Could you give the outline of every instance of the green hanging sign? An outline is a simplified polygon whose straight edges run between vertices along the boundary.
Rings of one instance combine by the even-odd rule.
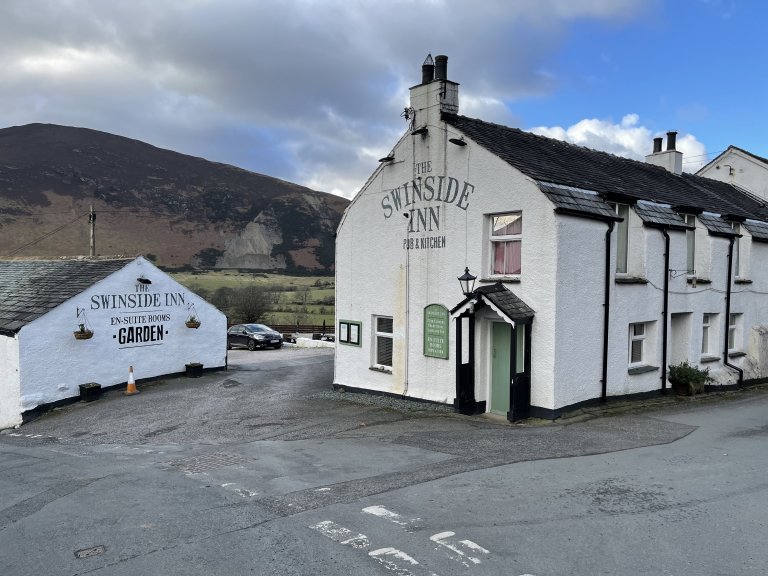
[[[449,313],[445,306],[438,304],[430,304],[424,308],[423,352],[424,356],[446,359],[449,359]]]

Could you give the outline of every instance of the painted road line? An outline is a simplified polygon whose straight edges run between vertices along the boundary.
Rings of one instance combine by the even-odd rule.
[[[408,530],[419,528],[421,524],[421,518],[415,518],[407,519],[395,512],[391,511],[380,505],[367,507],[362,509],[362,512],[376,516],[387,520],[396,524],[404,527]]]
[[[480,557],[471,554],[490,554],[488,550],[471,541],[466,539],[455,542],[455,533],[449,531],[436,534],[430,537],[430,540],[447,549],[449,557],[461,563],[467,567],[469,567],[468,561],[476,565],[481,563]]]
[[[327,520],[313,526],[309,526],[309,528],[316,530],[330,539],[343,545],[347,545],[353,548],[366,548],[369,544],[368,538],[362,534],[355,534],[350,530],[331,521]]]
[[[399,576],[413,576],[414,574],[411,570],[420,564],[417,561],[405,553],[396,549],[391,547],[379,549],[369,552],[369,556],[374,559],[383,564],[385,568],[393,572]]]

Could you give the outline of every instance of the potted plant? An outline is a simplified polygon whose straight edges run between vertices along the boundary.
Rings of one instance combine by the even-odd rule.
[[[667,377],[671,385],[674,392],[678,395],[692,396],[696,394],[704,392],[705,386],[712,379],[709,375],[709,368],[702,369],[690,364],[687,360],[675,365],[669,365]]]
[[[83,340],[92,338],[93,334],[92,330],[86,328],[85,324],[81,323],[78,328],[74,333],[75,339],[79,340]]]
[[[192,362],[185,364],[185,370],[186,376],[190,378],[198,378],[202,376],[203,372],[203,364],[196,362]]]
[[[196,329],[200,327],[201,323],[194,314],[188,317],[188,318],[185,322],[186,326],[189,328]]]

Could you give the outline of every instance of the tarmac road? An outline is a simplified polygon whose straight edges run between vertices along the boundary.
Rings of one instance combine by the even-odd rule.
[[[630,574],[764,574],[768,558],[760,543],[765,537],[767,399],[762,389],[694,401],[667,399],[653,405],[597,411],[560,422],[516,425],[454,414],[444,408],[404,401],[330,392],[333,355],[328,349],[285,348],[278,351],[230,351],[229,371],[140,385],[141,394],[129,397],[112,391],[96,402],[72,404],[0,436],[0,574],[349,574]]]

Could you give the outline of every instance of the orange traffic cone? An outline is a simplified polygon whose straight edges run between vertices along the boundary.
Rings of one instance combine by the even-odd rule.
[[[124,393],[125,395],[129,395],[138,394],[139,392],[136,387],[134,378],[133,367],[129,365],[129,374],[128,376],[127,387]]]

